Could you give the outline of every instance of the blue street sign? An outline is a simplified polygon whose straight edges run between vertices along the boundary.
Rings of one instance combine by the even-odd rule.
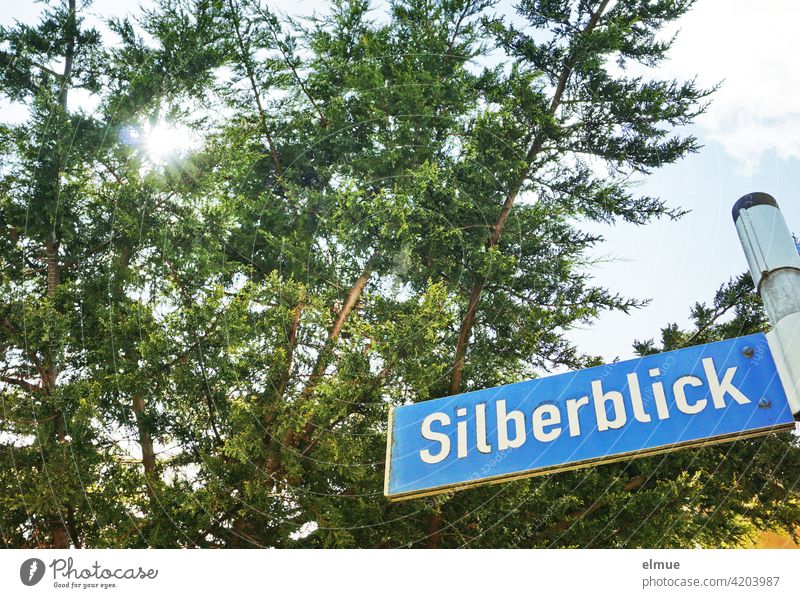
[[[793,427],[794,420],[765,335],[754,335],[479,391],[399,407],[390,412],[385,494],[392,501],[513,479],[759,435]]]

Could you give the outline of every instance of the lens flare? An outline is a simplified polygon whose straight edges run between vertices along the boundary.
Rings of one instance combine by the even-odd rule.
[[[145,136],[144,146],[146,151],[150,158],[156,161],[163,161],[170,157],[183,152],[191,148],[195,143],[195,139],[192,131],[188,127],[161,123],[149,128],[145,130],[144,138]]]
[[[118,135],[121,143],[141,151],[152,161],[158,163],[163,162],[192,148],[197,143],[197,136],[190,128],[181,125],[161,123],[154,125],[124,125],[120,127]]]

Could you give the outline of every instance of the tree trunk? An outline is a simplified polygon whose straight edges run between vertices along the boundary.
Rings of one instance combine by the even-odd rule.
[[[428,534],[426,542],[426,548],[431,549],[438,549],[441,531],[440,529],[441,519],[441,515],[439,511],[436,512],[429,515],[427,519],[427,532]]]
[[[466,311],[461,323],[456,347],[449,388],[449,395],[459,394],[462,388],[463,370],[467,347],[475,321],[476,314],[485,282],[484,277],[479,277],[474,284],[470,294]],[[535,159],[544,147],[545,135],[540,131],[533,139],[527,152],[523,169],[515,178],[509,189],[497,218],[492,228],[492,233],[486,244],[487,250],[497,245],[514,204]],[[562,101],[568,81],[574,67],[574,56],[567,59],[560,74],[548,111],[549,116],[553,117]],[[430,515],[427,520],[429,535],[428,543],[430,548],[438,547],[438,528],[440,517]],[[611,0],[603,0],[595,13],[592,14],[584,30],[576,35],[583,36],[592,31],[596,26],[600,17]]]
[[[63,76],[58,96],[59,107],[66,115],[68,93],[74,58],[76,38],[76,0],[69,0],[65,35],[67,39]],[[57,234],[57,223],[54,219],[52,230],[45,241],[47,274],[46,287],[47,298],[52,302],[55,297],[60,280],[59,250],[60,244]],[[54,497],[59,518],[53,521],[51,530],[52,548],[70,548],[70,537],[63,513],[65,509],[67,513],[74,511],[67,497]],[[42,370],[41,383],[44,393],[50,396],[54,393],[59,373],[52,351],[48,349]],[[66,436],[64,429],[63,411],[56,409],[54,413],[56,439],[60,446],[64,447]],[[59,202],[61,168],[59,156],[59,166],[54,173],[56,194],[55,202]],[[63,450],[62,473],[66,472],[68,464],[66,450]],[[78,538],[73,538],[74,543],[78,545]]]
[[[157,480],[156,461],[152,438],[146,424],[145,413],[145,403],[143,398],[136,394],[133,398],[133,409],[135,414],[139,436],[139,440],[142,453],[142,463],[144,470],[147,486],[148,495],[152,502],[155,498],[155,484]]]
[[[451,379],[449,389],[449,395],[459,394],[461,388],[463,368],[467,345],[474,323],[475,316],[483,287],[483,282],[481,279],[473,288],[470,296],[466,313],[459,331],[459,336],[456,347],[454,364],[451,373]]]
[[[66,527],[63,521],[59,519],[53,520],[52,529],[52,533],[51,548],[58,549],[66,549],[70,548],[70,542]]]
[[[318,356],[308,381],[301,394],[301,400],[308,400],[319,380],[323,375],[330,361],[334,347],[348,318],[360,300],[364,290],[372,274],[372,269],[369,261],[351,288],[342,306],[337,315],[333,325],[329,331],[326,341]],[[314,421],[309,421],[304,426],[301,433],[297,434],[291,431],[287,434],[284,445],[297,447],[299,441],[308,439],[314,428]]]
[[[534,138],[526,154],[524,167],[514,180],[506,195],[503,205],[492,228],[492,233],[486,244],[487,250],[497,245],[503,231],[505,223],[510,214],[518,195],[535,159],[544,147],[545,135],[540,131]],[[485,282],[480,276],[473,286],[468,303],[468,306],[460,327],[453,367],[451,371],[450,394],[457,394],[461,389],[463,368],[467,345],[475,322],[475,316]],[[569,78],[574,67],[574,55],[566,60],[559,77],[548,111],[548,116],[553,117],[561,104]],[[592,14],[584,30],[575,36],[581,37],[591,32],[596,26],[600,17],[611,0],[603,0],[596,12]]]

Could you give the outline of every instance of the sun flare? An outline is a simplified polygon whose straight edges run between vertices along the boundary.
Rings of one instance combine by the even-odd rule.
[[[161,122],[154,125],[133,126],[129,125],[123,127],[120,131],[120,140],[127,145],[138,148],[154,162],[163,162],[190,149],[196,145],[197,140],[196,136],[190,128],[182,125]]]
[[[190,129],[184,126],[163,123],[159,123],[151,128],[146,128],[144,133],[145,140],[144,145],[149,156],[153,159],[158,161],[162,161],[173,155],[181,153],[191,148],[196,141]]]

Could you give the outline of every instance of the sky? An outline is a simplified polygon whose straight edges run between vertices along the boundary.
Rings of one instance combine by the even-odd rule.
[[[731,207],[738,198],[752,191],[764,191],[777,199],[791,230],[800,234],[800,72],[795,65],[800,48],[795,24],[800,20],[800,3],[789,1],[701,0],[678,24],[679,32],[668,62],[660,68],[659,76],[686,79],[696,75],[701,86],[723,82],[707,112],[699,118],[691,129],[704,148],[680,162],[657,170],[643,181],[641,192],[661,197],[671,206],[692,210],[677,222],[661,221],[642,227],[624,225],[597,228],[608,237],[599,254],[618,258],[595,267],[596,281],[627,295],[651,299],[650,305],[629,315],[607,313],[596,324],[572,335],[582,350],[605,357],[632,357],[631,340],[657,337],[666,322],[688,323],[688,310],[697,301],[711,301],[718,286],[748,268],[731,217]]]
[[[633,357],[632,341],[658,337],[661,328],[672,321],[687,326],[690,307],[697,301],[711,301],[718,287],[747,268],[729,211],[736,199],[749,192],[762,191],[775,196],[791,229],[800,235],[800,70],[795,66],[800,48],[795,24],[800,20],[800,4],[792,0],[699,0],[693,10],[677,23],[678,36],[668,61],[654,74],[660,78],[696,78],[703,87],[722,83],[709,108],[689,130],[704,145],[698,153],[655,171],[641,182],[640,192],[663,198],[669,206],[689,209],[690,213],[677,221],[663,220],[640,227],[624,224],[590,227],[607,238],[595,255],[597,262],[591,270],[598,284],[631,297],[651,299],[649,305],[630,314],[607,313],[594,323],[569,333],[582,351],[609,359]],[[42,7],[31,0],[22,0],[3,4],[0,23],[32,22]],[[96,0],[90,10],[98,20],[105,16],[139,12],[137,7],[151,3],[126,0]],[[310,14],[325,4],[319,0],[275,0],[269,4],[280,12],[296,15]],[[499,8],[507,10],[512,2],[503,0]]]

